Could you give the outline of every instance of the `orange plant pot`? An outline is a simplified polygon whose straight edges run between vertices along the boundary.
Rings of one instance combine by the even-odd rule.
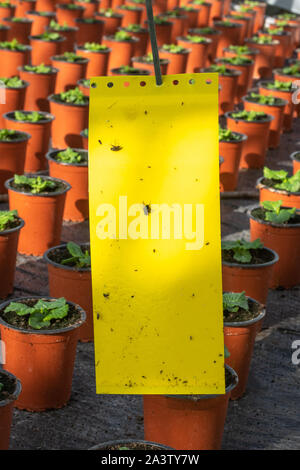
[[[126,28],[120,28],[120,30],[123,30],[133,37],[134,37],[140,40],[135,43],[134,50],[134,56],[141,56],[145,55],[147,51],[147,47],[149,39],[149,34],[147,29],[145,28],[142,29],[138,32],[133,32],[129,30]]]
[[[58,180],[62,185],[62,189],[56,192],[39,195],[17,191],[12,185],[13,179],[8,179],[5,184],[8,190],[9,202],[10,210],[17,210],[20,217],[25,221],[25,225],[19,236],[18,252],[22,254],[38,256],[43,255],[46,250],[60,243],[63,215],[66,193],[70,189],[70,185],[66,181]],[[52,180],[54,178],[46,177]]]
[[[224,0],[207,0],[211,5],[211,7],[209,19],[209,25],[212,26],[214,22],[214,21],[221,20],[224,14]]]
[[[156,24],[155,26],[157,42],[158,47],[160,47],[165,44],[170,44],[171,42],[172,26],[172,24],[169,20],[162,24]],[[151,52],[152,51],[151,46],[150,36],[149,36],[147,48],[147,52]],[[147,28],[147,21],[145,21],[145,24]]]
[[[267,201],[277,201],[282,200],[283,206],[288,207],[296,207],[296,209],[300,209],[300,192],[294,193],[283,190],[276,189],[268,186],[264,184],[264,178],[262,177],[258,179],[257,184],[260,194],[260,202]]]
[[[1,278],[0,293],[0,298],[5,298],[13,292],[14,286],[15,273],[17,253],[17,249],[20,230],[24,227],[24,221],[21,219],[19,219],[19,224],[17,227],[2,231],[0,231],[0,274]]]
[[[238,43],[239,45],[243,45],[245,40],[248,36],[249,26],[251,19],[248,17],[239,18],[238,16],[234,15],[229,15],[225,17],[225,20],[241,25],[241,27],[239,30],[239,34]]]
[[[83,131],[81,131],[80,135],[82,139],[82,143],[81,148],[85,149],[83,150],[88,150],[88,135],[87,137],[84,133],[84,129]]]
[[[2,25],[0,22],[0,42],[6,41],[7,39],[7,33],[9,30],[9,26]]]
[[[186,10],[183,8],[181,8],[179,9],[182,14],[186,16],[186,19],[185,24],[183,30],[183,35],[189,34],[188,33],[189,29],[193,28],[192,29],[197,27],[198,18],[199,10],[194,9],[192,10]]]
[[[20,110],[24,109],[25,96],[29,85],[28,81],[24,81],[22,87],[14,88],[9,87],[5,87],[5,103],[1,103],[1,107],[0,124],[0,128],[2,128],[6,125],[3,116],[3,114],[13,110]]]
[[[78,19],[83,18],[84,11],[84,7],[78,7],[78,9],[69,9],[67,5],[68,4],[59,4],[57,5],[56,6],[56,14],[57,22],[61,25],[68,24],[66,25],[75,27],[77,25],[76,24],[75,20]]]
[[[30,36],[30,44],[32,48],[31,57],[31,65],[38,65],[42,63],[46,65],[51,65],[51,57],[60,54],[63,41],[66,40],[62,37],[55,41],[48,41],[42,40],[37,37]]]
[[[256,57],[259,53],[260,52],[256,49],[252,49],[251,47],[251,52],[247,54],[248,53],[243,54],[245,53],[242,54],[243,56],[248,58],[251,60],[256,61]],[[229,48],[225,48],[223,52],[224,52],[224,57],[237,57],[238,55],[236,52],[232,51]]]
[[[4,184],[6,180],[14,176],[14,174],[23,174],[24,170],[26,153],[27,145],[31,135],[27,133],[18,131],[20,136],[10,141],[0,141],[0,153],[1,157],[0,178],[0,194],[8,193]]]
[[[57,330],[24,330],[13,327],[0,318],[1,330],[1,337],[6,345],[6,361],[5,368],[20,378],[22,385],[22,391],[15,403],[16,408],[31,411],[43,411],[49,409],[57,409],[66,405],[69,400],[71,393],[73,370],[79,333],[79,329],[85,320],[85,312],[77,305],[72,304],[80,313],[81,317],[75,325]],[[1,303],[2,310],[12,301]],[[26,300],[24,298],[19,298],[14,301]],[[40,297],[32,297],[32,299],[40,300]]]
[[[185,73],[187,65],[189,55],[189,51],[188,49],[182,52],[178,53],[173,53],[166,51],[162,49],[159,49],[159,56],[161,59],[165,59],[169,61],[168,65],[167,66],[167,74],[180,74]]]
[[[9,450],[10,434],[11,426],[12,422],[13,410],[14,403],[18,398],[21,392],[22,387],[20,381],[10,373],[1,369],[0,378],[4,376],[11,379],[15,382],[13,391],[7,399],[0,401],[0,450]]]
[[[134,1],[129,0],[125,0],[124,4],[127,5],[138,7],[142,9],[142,13],[140,23],[140,25],[144,25],[145,21],[147,20],[147,16],[146,5],[145,3],[141,3]],[[101,8],[105,8],[104,6]]]
[[[189,1],[187,4],[198,10],[197,25],[197,27],[207,27],[209,24],[210,14],[212,5],[208,2],[204,3],[200,5],[193,3],[193,1]]]
[[[231,10],[230,13],[230,15],[236,16],[240,16],[242,13],[242,16],[249,18],[250,21],[248,23],[248,30],[247,37],[252,37],[254,33],[254,26],[257,14],[254,10],[246,12],[243,11],[243,12],[237,10]]]
[[[75,62],[69,62],[66,60],[58,60],[55,56],[51,58],[51,62],[52,66],[58,69],[57,78],[56,77],[55,88],[54,93],[60,93],[74,88],[79,80],[85,77],[87,68],[88,60],[87,58],[82,58],[82,60]]]
[[[33,36],[43,34],[48,26],[49,26],[51,20],[55,19],[55,13],[47,12],[47,14],[42,15],[38,12],[34,11],[28,11],[25,16],[31,20],[32,20],[31,30],[30,35]]]
[[[232,75],[227,75],[219,74],[219,115],[223,115],[228,111],[234,109],[234,103],[237,92],[238,86],[238,80],[241,73],[236,70],[232,70]],[[200,70],[206,72],[210,72],[209,68],[205,69]]]
[[[211,40],[211,44],[209,45],[206,63],[207,64],[205,65],[209,67],[212,63],[213,64],[216,57],[216,53],[218,45],[219,38],[221,33],[215,29],[213,33],[207,33],[200,28],[196,28],[194,29],[190,29],[189,32],[190,35],[199,35]]]
[[[79,81],[78,79],[77,85],[80,90],[85,96],[89,97],[90,93],[90,86],[87,86],[85,82],[84,84],[85,79],[80,79]]]
[[[15,17],[25,17],[27,12],[30,11],[35,11],[36,4],[36,0],[17,0],[15,12]]]
[[[190,50],[188,57],[186,68],[186,73],[192,73],[197,72],[198,69],[205,67],[207,61],[209,49],[212,43],[210,39],[206,38],[207,42],[199,43],[195,43],[191,41],[184,37],[177,37],[177,44],[185,48]]]
[[[289,47],[288,54],[289,57],[293,55],[294,49],[298,46],[298,42],[297,38],[298,34],[298,27],[297,25],[289,24],[285,26],[283,26],[284,31],[289,32],[291,35],[291,39]],[[275,29],[279,26],[276,23],[272,25],[270,25],[270,29]]]
[[[0,49],[1,75],[5,77],[12,77],[18,75],[18,68],[25,65],[29,64],[30,58],[30,54],[31,48],[28,46],[26,46],[26,50],[22,51],[11,51],[7,49]]]
[[[263,2],[262,1],[260,5],[256,5],[252,7],[253,9],[256,13],[255,20],[254,18],[253,32],[256,34],[259,30],[263,28],[265,20],[266,9],[267,5]]]
[[[264,120],[252,122],[249,122],[242,120],[232,118],[231,113],[226,113],[227,123],[227,127],[232,131],[248,135],[248,138],[243,147],[242,155],[240,163],[240,168],[263,168],[268,147],[270,123],[274,118],[270,115]]]
[[[291,153],[290,157],[293,162],[293,174],[296,174],[299,170],[300,172],[300,152],[298,151]]]
[[[135,69],[134,73],[130,72],[132,73],[123,72],[121,68],[111,69],[110,74],[112,76],[128,76],[126,75],[140,76],[151,75],[150,71],[146,69],[136,68]]]
[[[31,71],[27,71],[20,67],[19,72],[20,78],[29,82],[29,86],[27,89],[25,97],[24,109],[31,111],[35,110],[40,111],[49,112],[50,108],[47,98],[50,94],[54,92],[55,85],[58,69],[53,68],[49,73],[36,73]],[[14,107],[14,109],[23,109],[18,107]]]
[[[55,12],[55,2],[52,0],[37,0],[35,10],[45,12],[43,11],[50,12]]]
[[[280,140],[283,129],[284,111],[288,101],[284,101],[282,104],[272,105],[265,105],[248,101],[247,97],[243,97],[244,110],[249,111],[261,111],[267,114],[272,115],[274,119],[271,121],[270,126],[269,136],[268,147],[273,149],[278,148],[280,144]]]
[[[267,88],[267,82],[261,82],[258,84],[259,88],[259,93],[266,96],[274,96],[283,99],[287,101],[287,103],[284,109],[283,128],[284,131],[289,132],[293,129],[293,116],[295,108],[295,104],[293,102],[293,98],[294,90],[290,91],[279,90],[271,89]]]
[[[88,127],[88,103],[81,105],[74,105],[55,101],[54,96],[56,95],[50,95],[48,99],[50,103],[50,112],[56,116],[52,126],[52,148],[64,148],[68,147],[76,148],[80,148],[81,142],[80,132],[84,129]]]
[[[254,61],[248,64],[236,65],[225,62],[224,63],[222,58],[220,59],[216,59],[216,62],[225,65],[229,69],[233,70],[237,70],[240,74],[238,78],[237,90],[236,91],[235,100],[234,100],[236,104],[239,104],[244,96],[247,94],[248,89],[252,86],[254,67]]]
[[[221,32],[218,43],[217,52],[216,54],[219,58],[223,56],[223,50],[231,45],[236,45],[240,44],[240,32],[242,28],[242,24],[234,23],[234,26],[229,27],[227,26],[223,26],[220,22],[216,21],[213,26],[216,29]]]
[[[31,139],[29,140],[26,152],[24,171],[26,173],[32,173],[47,169],[45,155],[48,149],[51,130],[51,126],[54,116],[44,112],[39,112],[45,115],[45,119],[37,122],[28,122],[18,121],[14,119],[14,111],[4,114],[5,126],[8,129],[25,132],[31,135]],[[29,111],[24,111],[25,113]]]
[[[150,72],[150,76],[155,74],[153,61],[152,63],[148,63],[144,62],[142,57],[133,57],[132,60],[132,66],[139,69],[145,70]],[[162,75],[166,75],[167,73],[167,68],[169,63],[170,62],[165,59],[160,59],[160,66]]]
[[[55,160],[55,155],[61,150],[53,150],[48,152],[46,156],[49,164],[49,173],[51,177],[57,178],[66,181],[71,185],[71,189],[67,192],[64,209],[63,220],[80,222],[86,220],[89,215],[88,192],[88,163],[80,164],[68,164]],[[88,153],[80,149],[73,149],[76,151],[83,153]]]
[[[110,36],[117,32],[118,28],[121,27],[122,18],[123,16],[117,13],[113,14],[115,15],[111,17],[106,17],[105,15],[100,12],[99,12],[95,14],[96,18],[101,20],[104,21],[103,35]]]
[[[279,44],[276,48],[275,52],[274,67],[276,67],[280,68],[284,66],[287,56],[288,58],[290,54],[291,42],[291,33],[287,32],[283,32],[282,34],[272,34],[272,37],[276,40],[277,40]],[[264,36],[267,34],[260,31],[259,36]]]
[[[88,60],[86,72],[86,78],[98,76],[103,76],[107,75],[108,67],[109,56],[112,49],[108,49],[101,51],[93,51],[87,50],[82,47],[76,47],[76,53],[80,56],[84,57]]]
[[[142,17],[143,9],[138,7],[134,7],[132,10],[130,5],[130,9],[126,9],[127,5],[120,5],[117,9],[117,10],[122,16],[121,27],[125,27],[131,24],[140,24],[141,22]]]
[[[243,146],[247,139],[247,136],[240,134],[242,140],[230,141],[219,141],[219,153],[224,159],[220,169],[220,180],[222,187],[223,191],[232,191],[236,190],[238,182],[240,160],[242,155]]]
[[[93,19],[93,23],[88,23],[83,19],[76,19],[75,23],[78,29],[76,36],[76,42],[77,46],[83,45],[86,42],[92,42],[101,43],[104,32],[104,21],[97,19]]]
[[[272,288],[283,287],[287,289],[297,285],[300,283],[300,272],[299,268],[300,258],[300,215],[299,211],[297,212],[299,222],[294,224],[279,225],[264,221],[254,217],[251,211],[250,217],[250,236],[252,241],[258,238],[269,248],[273,249],[279,255],[279,260],[274,268],[270,287]]]
[[[3,18],[11,18],[15,16],[15,5],[9,4],[11,5],[5,6],[5,4],[1,6],[0,7],[0,24],[4,24]]]
[[[58,298],[63,297],[81,306],[86,313],[86,322],[79,328],[79,340],[82,342],[88,342],[93,341],[94,337],[93,320],[92,289],[91,272],[91,268],[77,268],[59,264],[51,259],[51,253],[67,245],[60,245],[60,246],[52,248],[44,254],[44,258],[47,264],[49,283],[49,293],[51,297]]]
[[[97,0],[89,0],[89,2],[87,2],[75,0],[74,3],[76,5],[80,6],[84,8],[83,17],[84,18],[93,18],[95,13],[97,12],[100,4],[102,5],[102,1],[100,0],[100,2]]]
[[[270,261],[260,264],[253,264],[231,263],[222,260],[222,278],[223,290],[226,292],[237,292],[237,293],[245,291],[246,295],[256,300],[263,305],[266,305],[269,287],[271,286],[271,281],[274,268],[279,259],[277,253],[269,248],[264,247],[264,249],[270,256]]]
[[[62,36],[66,39],[61,43],[60,50],[61,55],[65,52],[73,52],[75,46],[77,33],[78,32],[78,28],[74,27],[74,28],[71,27],[65,30],[61,31],[60,30],[61,37]],[[46,28],[48,32],[56,32],[56,31],[50,28]]]
[[[4,21],[5,25],[9,27],[9,30],[7,31],[6,38],[7,41],[11,41],[15,38],[16,39],[22,44],[28,45],[29,43],[29,39],[28,39],[31,33],[32,21],[24,17],[22,22],[14,22],[13,23],[12,18],[5,18]]]
[[[233,368],[234,367],[239,379],[239,382],[237,386],[231,393],[231,400],[235,400],[242,397],[245,393],[248,379],[253,352],[254,348],[255,338],[259,327],[262,323],[265,313],[264,307],[254,300],[247,298],[258,304],[260,315],[250,321],[236,322],[228,322],[224,321],[224,341],[225,345],[230,352],[230,356],[226,360],[226,364]]]
[[[228,368],[234,378],[233,384],[226,388],[226,393],[223,395],[209,395],[183,396],[143,395],[144,409],[144,435],[146,440],[158,442],[169,446],[178,450],[219,450],[221,447],[223,432],[227,411],[230,394],[231,394],[238,381],[236,373],[231,369]]]
[[[133,57],[134,48],[135,44],[138,40],[134,38],[130,40],[124,41],[120,41],[114,40],[114,37],[110,36],[104,36],[102,43],[112,50],[109,57],[108,66],[108,72],[112,69],[121,67],[123,65],[130,65],[131,61],[131,57]]]
[[[260,52],[256,57],[255,65],[254,70],[254,79],[263,79],[272,78],[272,74],[274,66],[275,60],[276,49],[279,44],[278,40],[271,44],[261,44],[253,43],[250,39],[246,39],[246,43],[251,47],[251,46],[256,49],[260,51]]]
[[[171,37],[171,43],[176,43],[178,37],[179,37],[183,36],[187,22],[187,16],[181,16],[173,17],[167,16],[167,21],[171,22],[172,24]]]

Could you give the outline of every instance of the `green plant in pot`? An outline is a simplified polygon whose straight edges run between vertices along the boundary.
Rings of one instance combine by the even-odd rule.
[[[239,173],[239,166],[243,148],[244,144],[247,139],[246,135],[230,131],[232,130],[219,127],[219,153],[224,159],[224,161],[220,168],[220,191],[233,191],[237,188]]]
[[[12,77],[18,75],[18,67],[22,66],[29,63],[31,47],[20,43],[17,39],[13,39],[10,41],[0,41],[0,51],[1,71],[1,75],[5,77]]]
[[[31,137],[30,134],[12,129],[0,129],[0,150],[1,158],[0,181],[0,193],[3,194],[8,193],[4,183],[7,179],[12,177],[15,173],[24,171],[26,152],[28,142]]]
[[[272,170],[264,166],[263,177],[259,178],[257,182],[257,186],[260,191],[260,201],[282,201],[284,206],[300,209],[300,171],[297,171],[293,176],[289,177],[287,171],[283,170]]]

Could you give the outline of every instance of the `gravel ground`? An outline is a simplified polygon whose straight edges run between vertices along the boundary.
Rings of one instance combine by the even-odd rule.
[[[257,337],[246,396],[236,402],[230,402],[223,440],[223,449],[300,449],[299,419],[300,381],[300,366],[293,365],[291,361],[292,350],[291,343],[300,337],[300,286],[289,290],[275,290],[269,292],[266,317],[263,330]],[[86,449],[105,440],[124,438],[143,439],[143,423],[142,400],[140,396],[110,396],[96,395],[95,390],[93,344],[79,344],[75,367],[72,396],[68,405],[61,410],[36,413],[15,410],[11,439],[11,449]],[[46,265],[41,258],[18,256],[18,263],[14,297],[30,294],[41,295],[48,294]],[[247,209],[258,202],[253,199],[225,199],[221,201],[222,217],[222,235],[230,240],[242,236],[249,237]],[[291,171],[292,165],[288,155],[293,151],[300,149],[300,123],[298,122],[293,132],[283,136],[280,150],[269,151],[267,158],[267,165],[274,169],[282,167]],[[64,224],[62,241],[88,242],[88,223],[80,224]],[[238,190],[253,191],[257,179],[261,174],[260,170],[241,171]],[[8,207],[2,202],[0,209]]]

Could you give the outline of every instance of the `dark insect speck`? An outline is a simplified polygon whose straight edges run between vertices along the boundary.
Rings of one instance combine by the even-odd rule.
[[[102,142],[99,138],[98,140],[99,144],[103,145],[102,144]]]
[[[112,145],[111,147],[111,151],[115,151],[115,152],[119,151],[123,149],[123,147],[119,145]]]
[[[149,204],[142,203],[144,204],[144,208],[143,208],[145,215],[149,215],[151,212],[151,205]]]
[[[103,293],[103,295],[105,298],[109,298],[109,295],[111,294],[107,293]]]

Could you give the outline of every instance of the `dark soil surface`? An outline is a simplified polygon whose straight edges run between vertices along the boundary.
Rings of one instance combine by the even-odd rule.
[[[0,383],[3,387],[0,387],[0,402],[6,400],[14,393],[16,386],[15,380],[3,374],[2,375],[0,370]]]
[[[48,253],[48,257],[50,260],[59,264],[62,264],[62,261],[72,258],[72,256],[69,252],[66,246],[58,248],[57,248],[53,250]],[[80,246],[83,252],[83,254],[87,250],[90,255],[90,247],[84,244],[81,244]],[[63,266],[67,266],[76,268],[76,263],[77,262],[73,261],[62,265]]]
[[[253,302],[249,300],[248,302],[249,310],[246,310],[242,308],[239,308],[237,312],[230,312],[226,310],[223,312],[224,316],[224,322],[230,323],[233,322],[242,322],[251,320],[259,316],[260,312],[259,306]]]
[[[263,249],[251,249],[249,250],[252,258],[250,262],[244,263],[237,261],[234,257],[234,250],[222,250],[222,261],[224,261],[228,263],[231,263],[240,264],[241,266],[249,264],[256,265],[263,264],[271,261],[274,259],[274,255],[266,249],[262,248]]]

